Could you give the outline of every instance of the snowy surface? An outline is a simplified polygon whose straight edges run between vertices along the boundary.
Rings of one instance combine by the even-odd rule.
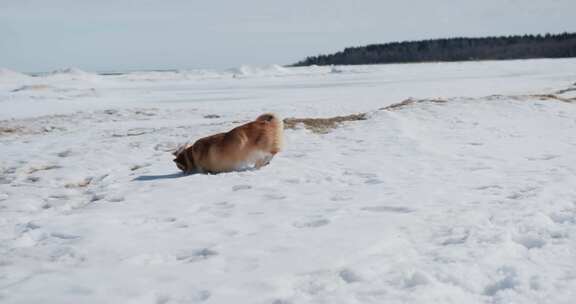
[[[533,60],[525,61],[296,68],[247,66],[225,71],[138,72],[105,76],[69,69],[34,77],[0,69],[0,302],[6,303],[421,303],[574,303],[576,292],[576,60]],[[302,128],[286,131],[286,149],[262,170],[214,175],[180,176],[169,152],[183,142],[228,129],[269,110],[286,117],[323,117],[369,111],[369,120],[346,123],[326,134],[317,134]],[[415,102],[388,110],[377,110],[409,98]]]

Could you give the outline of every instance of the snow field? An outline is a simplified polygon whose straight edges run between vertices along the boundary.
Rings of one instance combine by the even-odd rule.
[[[576,296],[576,113],[575,103],[530,94],[560,92],[557,97],[573,99],[570,74],[559,77],[556,62],[468,63],[479,75],[469,94],[449,97],[431,94],[426,97],[441,97],[444,102],[418,102],[388,110],[376,110],[391,104],[405,84],[378,85],[386,66],[361,68],[353,73],[290,76],[282,88],[279,80],[264,76],[227,88],[229,78],[194,84],[203,98],[210,87],[218,97],[254,96],[254,101],[223,100],[211,102],[177,101],[187,89],[162,79],[160,86],[138,83],[128,90],[122,80],[101,79],[94,87],[102,95],[61,101],[42,93],[42,102],[5,90],[0,93],[11,97],[1,102],[15,119],[1,122],[0,127],[15,129],[0,135],[0,301],[7,303],[510,303],[571,303]],[[228,129],[274,107],[284,116],[311,117],[369,111],[368,120],[345,123],[325,135],[299,128],[286,131],[286,149],[262,170],[213,175],[181,176],[171,161],[170,151],[185,141]],[[466,84],[468,80],[453,80],[454,65],[422,65],[421,69],[445,71],[433,85],[415,78],[420,90],[407,97],[451,89],[455,83]],[[39,108],[43,116],[30,115],[15,103],[47,105],[59,104],[75,108],[55,115],[52,108]],[[322,98],[323,93],[339,103],[329,108],[326,103],[308,104],[309,98]],[[486,65],[508,71],[502,76],[481,74]],[[49,84],[83,90],[93,84],[76,85],[58,80]],[[411,65],[395,72],[408,78],[416,67]],[[533,84],[538,83],[535,89],[513,88],[514,83]],[[117,99],[144,99],[114,105]],[[393,93],[377,95],[379,86]],[[537,76],[526,71],[540,65]],[[151,100],[163,95],[172,102]],[[340,91],[339,84],[356,83]],[[490,86],[499,82],[506,91]],[[516,70],[516,77],[505,76]]]

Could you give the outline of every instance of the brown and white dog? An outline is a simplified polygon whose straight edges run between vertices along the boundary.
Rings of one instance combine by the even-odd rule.
[[[283,141],[283,121],[275,115],[267,113],[259,116],[256,120],[237,127],[225,133],[221,133],[202,138],[190,145],[185,145],[173,153],[177,167],[185,173],[216,173],[257,168],[267,165],[276,153],[282,149]]]

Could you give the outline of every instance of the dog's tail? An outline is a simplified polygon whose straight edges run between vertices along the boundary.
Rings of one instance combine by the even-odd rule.
[[[275,154],[283,149],[283,134],[284,126],[283,121],[280,117],[275,114],[271,113],[266,113],[259,116],[255,121],[265,121],[273,126],[274,133],[273,138],[274,138],[273,149],[272,153]]]

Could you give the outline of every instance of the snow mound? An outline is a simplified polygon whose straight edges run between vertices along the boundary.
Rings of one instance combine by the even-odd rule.
[[[231,73],[233,78],[248,78],[271,77],[301,76],[313,76],[315,75],[320,76],[328,74],[355,73],[355,71],[347,67],[341,66],[319,66],[315,65],[302,67],[286,67],[274,64],[273,65],[259,66],[245,65],[235,68],[227,70],[228,73]]]
[[[100,76],[96,74],[89,73],[77,68],[71,67],[72,68],[67,68],[55,70],[45,75],[49,78],[57,80],[63,80],[88,81],[92,81],[99,80]]]
[[[334,66],[332,66],[330,72],[330,73],[335,74],[339,74],[344,72],[341,68]]]
[[[285,67],[275,64],[262,66],[246,65],[225,70],[214,70],[202,69],[180,70],[148,71],[135,71],[113,76],[115,79],[119,79],[138,82],[139,81],[151,82],[174,81],[201,80],[227,79],[232,78],[245,78],[256,79],[270,77],[307,76],[346,73],[354,72],[349,69],[339,66],[321,66],[293,67]]]
[[[274,65],[260,66],[243,65],[237,68],[230,69],[229,72],[232,73],[233,77],[240,77],[275,76],[283,76],[287,74],[290,74],[290,70],[279,65],[273,64]]]
[[[183,80],[188,79],[187,75],[178,71],[139,71],[135,72],[131,72],[123,75],[121,78],[132,81],[162,81]]]
[[[28,75],[11,70],[4,68],[0,68],[0,82],[8,82],[24,80],[31,78]]]
[[[337,74],[354,74],[363,73],[362,69],[366,69],[366,67],[356,68],[348,66],[326,66],[310,65],[312,66],[296,67],[289,67],[290,72],[294,75],[316,75]]]
[[[217,79],[226,77],[224,73],[210,70],[177,70],[175,71],[141,71],[131,72],[120,76],[119,78],[131,81],[174,81],[189,80],[212,79]]]
[[[52,87],[48,85],[42,84],[34,84],[30,85],[25,85],[13,90],[12,91],[12,92],[31,91],[43,91],[47,90],[52,89]]]
[[[181,73],[185,73],[188,78],[191,79],[217,79],[226,78],[229,76],[227,73],[220,71],[214,70],[198,69],[194,69],[196,70],[191,70],[181,71]]]

